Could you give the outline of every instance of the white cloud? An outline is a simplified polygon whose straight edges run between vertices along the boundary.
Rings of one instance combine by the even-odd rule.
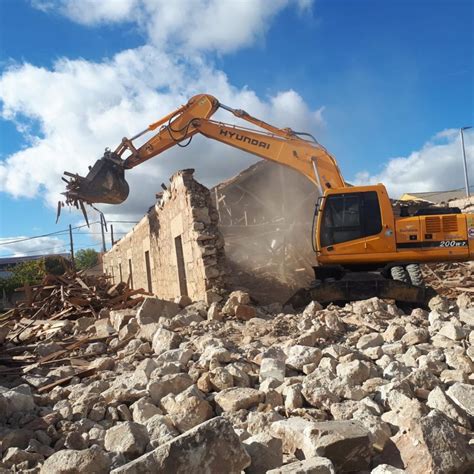
[[[406,157],[398,157],[390,159],[380,173],[372,175],[366,171],[357,174],[353,184],[384,183],[393,198],[399,198],[403,193],[410,192],[438,191],[456,189],[464,186],[464,176],[459,129],[447,129],[438,133],[427,142],[420,150],[412,152]],[[472,132],[465,132],[465,149],[469,168],[470,183],[474,185],[474,138]]]
[[[273,17],[288,6],[293,5],[304,11],[311,10],[313,0],[254,0],[250,1],[220,0],[99,0],[33,0],[33,6],[44,11],[56,11],[73,21],[84,25],[93,26],[106,23],[128,22],[136,24],[149,43],[166,50],[196,51],[211,50],[221,52],[229,52],[252,44],[263,37],[269,26]]]
[[[3,256],[25,256],[40,255],[58,253],[67,253],[67,245],[64,241],[57,237],[50,237],[52,236],[36,238],[31,240],[21,240],[28,238],[24,236],[12,237],[0,238],[0,258]],[[14,242],[12,243],[6,243],[8,242]]]
[[[0,189],[16,197],[44,197],[53,208],[65,187],[60,178],[64,170],[85,174],[89,165],[102,154],[105,147],[115,148],[123,136],[131,136],[183,103],[196,93],[209,90],[224,103],[247,111],[280,126],[315,132],[322,123],[322,109],[311,110],[295,91],[283,91],[265,100],[246,88],[238,89],[233,87],[225,73],[215,68],[201,56],[189,60],[178,54],[170,55],[148,45],[137,49],[124,51],[105,61],[98,63],[81,60],[62,59],[56,62],[51,70],[27,64],[19,65],[5,72],[0,78],[0,97],[3,102],[2,116],[27,127],[33,118],[40,131],[28,147],[13,154],[0,163]],[[197,178],[209,185],[236,173],[257,159],[207,139],[196,137],[190,147],[184,150],[176,148],[127,173],[131,188],[130,198],[121,207],[104,207],[105,211],[137,216],[143,213],[164,181],[178,169],[193,167],[197,169]],[[234,116],[218,112],[217,118],[233,121]]]
[[[100,23],[110,23],[126,21],[132,21],[132,17],[133,9],[137,7],[138,1],[136,0],[73,0],[31,0],[32,6],[44,12],[56,11],[74,21],[81,24],[88,25],[94,25]]]

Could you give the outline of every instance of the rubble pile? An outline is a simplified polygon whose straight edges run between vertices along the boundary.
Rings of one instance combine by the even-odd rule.
[[[234,290],[227,299],[209,305],[183,297],[171,302],[148,296],[135,308],[95,310],[95,316],[57,321],[63,325],[48,336],[41,334],[34,344],[8,338],[0,348],[3,374],[0,389],[0,429],[1,451],[0,472],[54,473],[241,473],[331,473],[342,472],[403,473],[447,473],[472,472],[474,465],[472,430],[474,418],[473,350],[474,305],[469,293],[461,293],[455,301],[438,296],[429,301],[430,312],[418,308],[408,312],[378,298],[325,308],[315,301],[299,312],[278,303],[256,307],[246,292]],[[25,359],[37,361],[25,366],[6,367],[5,354],[12,360]]]
[[[468,293],[474,297],[474,262],[453,262],[447,263],[426,264],[421,266],[424,279],[427,285],[428,285],[444,296],[451,298],[456,298],[463,293]]]

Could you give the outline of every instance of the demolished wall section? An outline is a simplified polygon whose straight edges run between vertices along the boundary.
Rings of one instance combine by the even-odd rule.
[[[224,241],[217,227],[218,215],[211,201],[209,190],[194,180],[193,175],[194,170],[183,170],[174,174],[170,180],[170,187],[163,194],[161,199],[134,228],[131,232],[118,242],[104,257],[104,267],[115,283],[122,281],[129,282],[133,288],[143,288],[164,299],[172,299],[181,295],[187,295],[193,300],[201,300],[212,301],[223,286],[224,264]]]

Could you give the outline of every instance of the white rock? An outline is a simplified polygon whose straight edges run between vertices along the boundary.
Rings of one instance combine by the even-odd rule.
[[[131,462],[113,470],[112,474],[170,473],[177,474],[204,473],[209,474],[239,474],[250,465],[250,458],[244,449],[230,422],[220,416],[199,425],[183,434],[163,444],[154,450]]]
[[[153,350],[155,354],[160,355],[165,352],[174,349],[178,348],[182,340],[180,336],[173,332],[163,328],[161,328],[153,335],[152,346]]]
[[[258,390],[250,388],[231,388],[222,391],[215,395],[215,403],[224,411],[229,412],[237,411],[241,409],[248,409],[264,401],[264,394]]]
[[[133,422],[126,421],[124,422],[118,423],[107,430],[104,441],[105,449],[110,452],[121,453],[128,455],[135,456],[143,454],[149,441],[147,430],[143,425]]]
[[[91,448],[83,450],[71,450],[63,449],[58,451],[47,459],[41,468],[40,474],[59,474],[86,473],[105,474],[109,472],[110,460],[104,451],[99,446],[92,446]]]
[[[369,333],[371,334],[364,335],[360,337],[357,343],[357,348],[361,350],[363,350],[372,347],[381,346],[384,342],[384,340],[381,334],[377,333]]]
[[[304,365],[311,364],[318,364],[322,357],[322,351],[318,348],[311,347],[299,345],[294,345],[289,348],[288,352],[288,356],[286,360],[286,365],[291,368],[302,371]]]
[[[281,466],[283,462],[282,443],[280,439],[271,436],[263,433],[247,438],[244,442],[245,449],[251,458],[251,465],[246,470],[246,474],[257,474],[264,473],[270,470]]]
[[[259,378],[260,382],[270,378],[283,382],[285,376],[286,366],[284,360],[273,358],[263,358],[260,365]]]
[[[168,301],[153,297],[147,297],[143,302],[137,311],[137,322],[141,325],[157,322],[160,317],[171,318],[175,316],[181,309],[179,305],[171,301]]]

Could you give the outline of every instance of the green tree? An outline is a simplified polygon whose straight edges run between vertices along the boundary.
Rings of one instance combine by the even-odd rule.
[[[99,256],[98,252],[93,249],[79,249],[75,254],[75,262],[77,270],[84,270],[92,267],[98,263]]]
[[[10,295],[17,288],[23,287],[27,283],[31,285],[39,283],[45,275],[44,259],[25,261],[10,268],[11,275],[7,278],[0,278],[0,293],[4,290],[7,295]]]
[[[67,270],[71,268],[71,263],[63,257],[59,255],[46,256],[44,260],[44,265],[45,273],[50,274],[56,275],[60,275],[64,274]]]

